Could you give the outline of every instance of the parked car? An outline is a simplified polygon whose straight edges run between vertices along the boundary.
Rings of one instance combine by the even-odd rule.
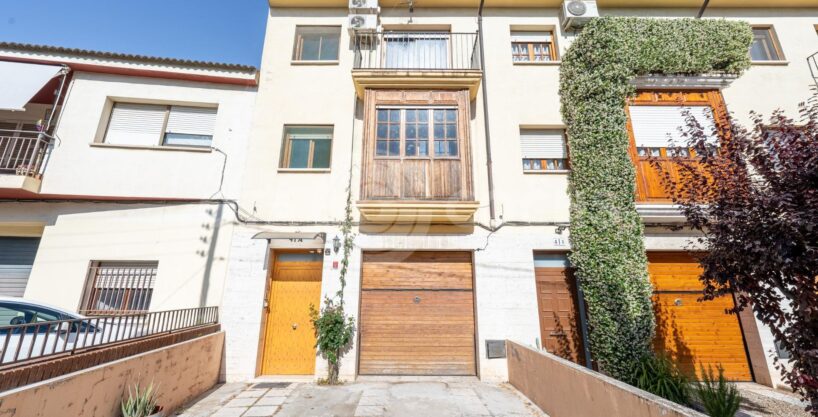
[[[147,334],[148,330],[138,315],[121,318],[91,318],[53,306],[20,298],[0,296],[0,356],[0,365],[70,351],[77,348],[82,348],[129,339]]]

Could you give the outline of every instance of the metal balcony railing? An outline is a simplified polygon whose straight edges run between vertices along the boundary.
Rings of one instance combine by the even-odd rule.
[[[28,323],[0,327],[0,370],[13,367],[34,360],[46,359],[60,355],[70,355],[103,347],[177,332],[207,325],[217,324],[219,320],[217,307],[200,307],[194,308],[113,316],[105,316],[66,320],[37,322],[36,317],[24,318]]]
[[[17,175],[27,176],[39,178],[51,143],[51,138],[44,133],[33,131],[13,131],[0,129],[0,174]]]
[[[480,70],[481,66],[477,33],[421,32],[397,32],[357,33],[354,38],[355,63],[354,69],[404,70]]]
[[[818,87],[818,51],[808,57],[807,60],[809,67],[811,75],[815,83],[816,87]]]

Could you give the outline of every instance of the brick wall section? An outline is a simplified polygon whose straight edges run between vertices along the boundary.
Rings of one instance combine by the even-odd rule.
[[[0,393],[0,417],[121,417],[120,405],[129,388],[138,382],[143,388],[152,383],[157,387],[159,404],[167,416],[185,404],[213,387],[218,381],[224,342],[224,335],[222,331],[111,362],[37,383]]]
[[[575,416],[594,417],[622,416],[635,417],[707,417],[703,414],[669,401],[551,354],[535,350],[507,340],[507,357],[509,372],[509,382],[551,417],[571,417]]]
[[[110,346],[79,353],[60,355],[41,361],[7,370],[0,371],[0,392],[20,387],[96,366],[128,357],[197,338],[209,334],[218,332],[220,328],[219,324],[215,324],[183,331],[156,336],[140,340],[118,343]]]

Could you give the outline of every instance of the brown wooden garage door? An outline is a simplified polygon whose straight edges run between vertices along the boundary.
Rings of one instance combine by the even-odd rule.
[[[391,252],[366,252],[363,257],[362,279],[359,375],[475,375],[475,350],[472,257],[470,252]]]
[[[736,315],[726,314],[725,310],[735,306],[732,297],[722,297],[715,300],[699,302],[697,300],[701,295],[702,284],[698,279],[701,272],[699,264],[687,253],[649,253],[649,271],[654,287],[654,306],[657,322],[655,345],[656,349],[665,351],[680,364],[683,370],[698,373],[700,364],[705,366],[721,364],[724,368],[725,376],[731,379],[741,381],[752,381],[752,376],[739,321]]]

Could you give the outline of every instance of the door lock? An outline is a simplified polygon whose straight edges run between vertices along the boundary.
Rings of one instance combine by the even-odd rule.
[[[415,304],[419,304],[421,301],[421,297],[417,296],[415,296],[413,301],[414,301]]]
[[[293,323],[292,325],[292,329],[295,330],[297,330],[298,326],[298,324],[297,323]]]

